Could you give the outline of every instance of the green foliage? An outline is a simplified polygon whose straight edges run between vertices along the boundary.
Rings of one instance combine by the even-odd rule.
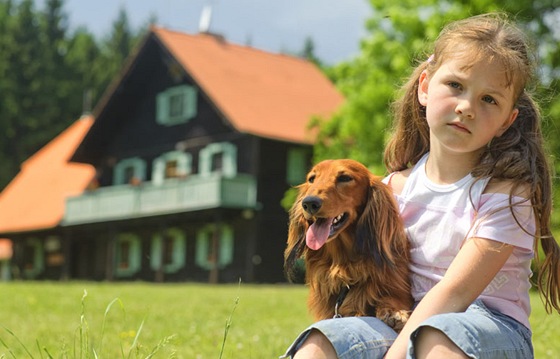
[[[90,109],[123,66],[125,59],[144,31],[133,31],[129,28],[126,13],[122,10],[114,24],[112,32],[106,39],[97,40],[86,29],[80,29],[69,35],[63,0],[46,0],[44,9],[36,10],[33,0],[0,0],[0,105],[0,190],[16,175],[22,162],[29,157],[79,117],[84,110],[84,95],[90,98],[86,111]]]
[[[537,86],[544,113],[548,116],[545,133],[557,132],[556,125],[560,117],[560,101],[558,101],[560,69],[560,49],[557,45],[560,27],[554,5],[549,1],[536,1],[523,0],[516,2],[503,0],[449,1],[427,0],[409,0],[394,2],[379,0],[369,0],[373,9],[372,16],[366,23],[367,35],[361,40],[361,52],[356,58],[327,69],[327,73],[347,99],[345,105],[331,119],[313,120],[312,125],[320,129],[315,151],[315,161],[330,158],[350,157],[372,166],[382,172],[382,155],[391,122],[391,104],[395,99],[398,89],[418,61],[425,61],[431,52],[431,44],[445,23],[454,20],[485,12],[498,11],[508,12],[522,24],[533,38],[537,39],[543,65],[541,81],[546,86]],[[549,139],[551,148],[554,153],[560,150],[559,136],[551,135]]]

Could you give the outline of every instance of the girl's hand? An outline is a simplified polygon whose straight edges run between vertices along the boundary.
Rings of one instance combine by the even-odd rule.
[[[513,251],[513,246],[482,238],[470,238],[465,243],[451,264],[442,280],[428,292],[418,305],[414,311],[385,358],[405,358],[410,335],[425,319],[437,314],[453,312],[463,312],[484,290],[503,266]]]

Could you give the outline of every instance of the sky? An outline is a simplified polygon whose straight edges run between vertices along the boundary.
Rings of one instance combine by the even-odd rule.
[[[99,37],[108,35],[121,7],[126,10],[132,28],[137,29],[148,23],[150,17],[155,16],[157,25],[191,34],[198,32],[201,15],[205,6],[211,6],[210,31],[221,34],[230,42],[251,46],[271,52],[281,52],[296,53],[303,49],[305,38],[312,37],[315,47],[315,56],[330,65],[351,59],[359,52],[359,41],[366,35],[365,21],[371,14],[372,10],[367,0],[95,0],[64,0],[64,10],[68,17],[68,24],[71,31],[82,25]],[[44,6],[45,0],[35,0],[36,7],[41,10]]]

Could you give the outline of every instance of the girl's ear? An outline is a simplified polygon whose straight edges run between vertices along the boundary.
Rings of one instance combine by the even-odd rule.
[[[426,70],[423,70],[421,74],[418,81],[418,99],[419,103],[423,106],[427,106],[428,92],[429,79]]]
[[[519,113],[519,109],[515,108],[516,109],[513,109],[509,117],[498,130],[496,134],[496,137],[500,137],[513,123],[516,119]]]

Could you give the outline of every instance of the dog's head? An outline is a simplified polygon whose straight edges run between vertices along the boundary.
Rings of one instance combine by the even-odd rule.
[[[288,242],[285,254],[285,269],[290,279],[290,269],[298,258],[302,257],[306,250],[319,250],[329,242],[339,240],[342,236],[353,239],[352,250],[359,255],[370,255],[377,262],[391,261],[390,246],[391,237],[400,225],[400,219],[391,190],[359,162],[347,159],[323,161],[314,166],[308,174],[305,182],[298,187],[298,196],[290,211],[290,222]]]

